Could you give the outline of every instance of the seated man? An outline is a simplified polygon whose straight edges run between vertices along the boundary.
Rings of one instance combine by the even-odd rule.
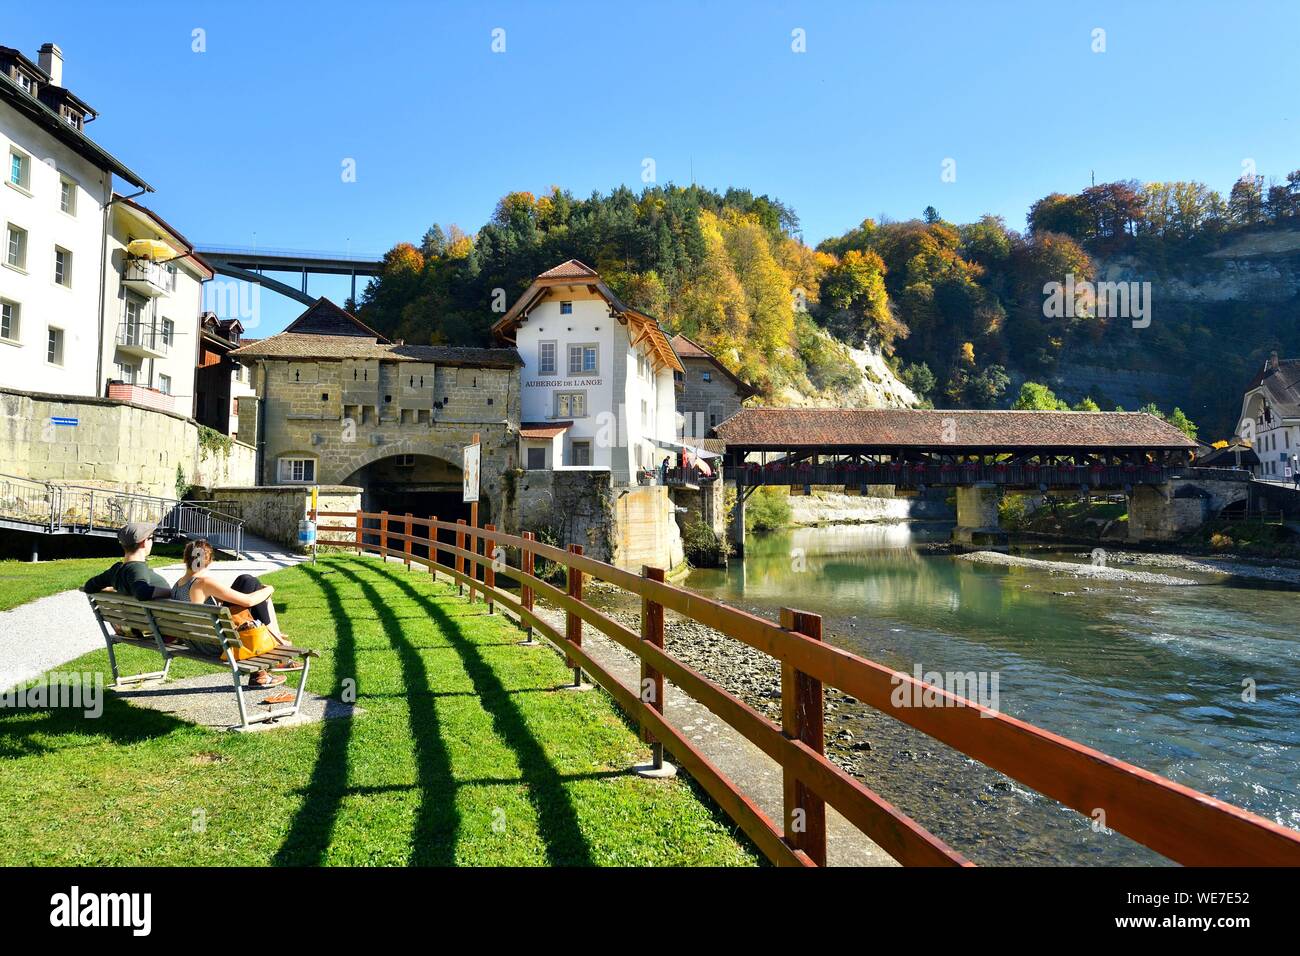
[[[119,531],[118,539],[124,553],[123,559],[87,581],[82,589],[86,593],[96,593],[110,590],[142,600],[165,599],[171,597],[171,589],[165,580],[146,563],[152,549],[153,535],[156,525],[149,522],[130,522]]]

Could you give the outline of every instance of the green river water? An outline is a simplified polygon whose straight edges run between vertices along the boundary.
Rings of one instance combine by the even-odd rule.
[[[1193,586],[1110,583],[1025,569],[983,565],[917,550],[924,540],[946,538],[947,529],[899,524],[811,528],[750,538],[744,560],[725,571],[696,570],[686,582],[690,588],[770,616],[785,604],[824,615],[824,639],[901,670],[985,672],[998,674],[997,709],[1298,829],[1300,824],[1300,593],[1220,575],[1166,572],[1196,581]],[[1000,776],[891,719],[877,714],[859,724],[874,747],[861,756],[863,780],[979,863],[1158,863],[1162,859],[1115,833],[1097,830],[1091,820]],[[1082,555],[1035,551],[1034,558],[1085,561]],[[1243,680],[1254,681],[1256,700],[1243,700]]]

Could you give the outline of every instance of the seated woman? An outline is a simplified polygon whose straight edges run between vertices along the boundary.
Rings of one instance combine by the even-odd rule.
[[[186,571],[171,589],[171,599],[199,604],[223,605],[234,611],[247,609],[258,622],[267,627],[274,638],[281,644],[290,643],[281,631],[273,604],[270,599],[275,589],[249,574],[239,574],[229,586],[220,582],[211,572],[213,549],[208,540],[198,539],[186,543],[183,554]],[[285,678],[282,674],[261,671],[250,676],[248,684],[249,688],[264,688],[284,684]],[[302,666],[297,660],[272,667],[270,671],[285,671],[300,670]]]

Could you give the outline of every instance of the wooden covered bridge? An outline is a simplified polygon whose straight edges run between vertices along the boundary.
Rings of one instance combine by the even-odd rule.
[[[715,428],[726,447],[725,477],[737,484],[738,496],[733,518],[733,543],[743,548],[744,502],[757,486],[778,485],[808,491],[815,486],[839,486],[851,493],[863,493],[871,486],[889,485],[905,493],[946,485],[956,489],[958,523],[953,538],[966,543],[997,543],[1001,538],[997,505],[1003,490],[1121,491],[1148,509],[1169,501],[1168,484],[1190,464],[1196,444],[1173,426],[1147,413],[936,410],[746,408]]]

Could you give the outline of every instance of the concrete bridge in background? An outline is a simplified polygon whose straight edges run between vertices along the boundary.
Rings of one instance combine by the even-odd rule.
[[[197,248],[196,252],[218,273],[259,285],[307,305],[313,304],[316,299],[307,293],[308,276],[312,274],[325,275],[346,275],[351,277],[351,299],[356,301],[356,276],[377,276],[382,269],[383,257],[377,254],[361,254],[269,248],[264,249],[210,245]],[[296,289],[289,284],[263,275],[268,272],[301,274],[300,288]]]
[[[743,550],[745,501],[756,487],[778,485],[806,490],[819,486],[837,486],[858,494],[872,486],[886,485],[906,494],[944,486],[955,489],[958,520],[952,536],[959,543],[980,546],[1005,544],[1006,536],[999,525],[998,502],[1005,491],[1123,492],[1129,499],[1132,540],[1166,539],[1200,524],[1211,511],[1247,495],[1248,475],[1225,469],[1220,475],[1196,475],[1190,465],[1197,444],[1168,423],[1145,413],[933,410],[907,409],[804,409],[748,408],[719,425],[715,433],[726,445],[725,477],[735,483],[738,492],[731,533],[733,546]]]

